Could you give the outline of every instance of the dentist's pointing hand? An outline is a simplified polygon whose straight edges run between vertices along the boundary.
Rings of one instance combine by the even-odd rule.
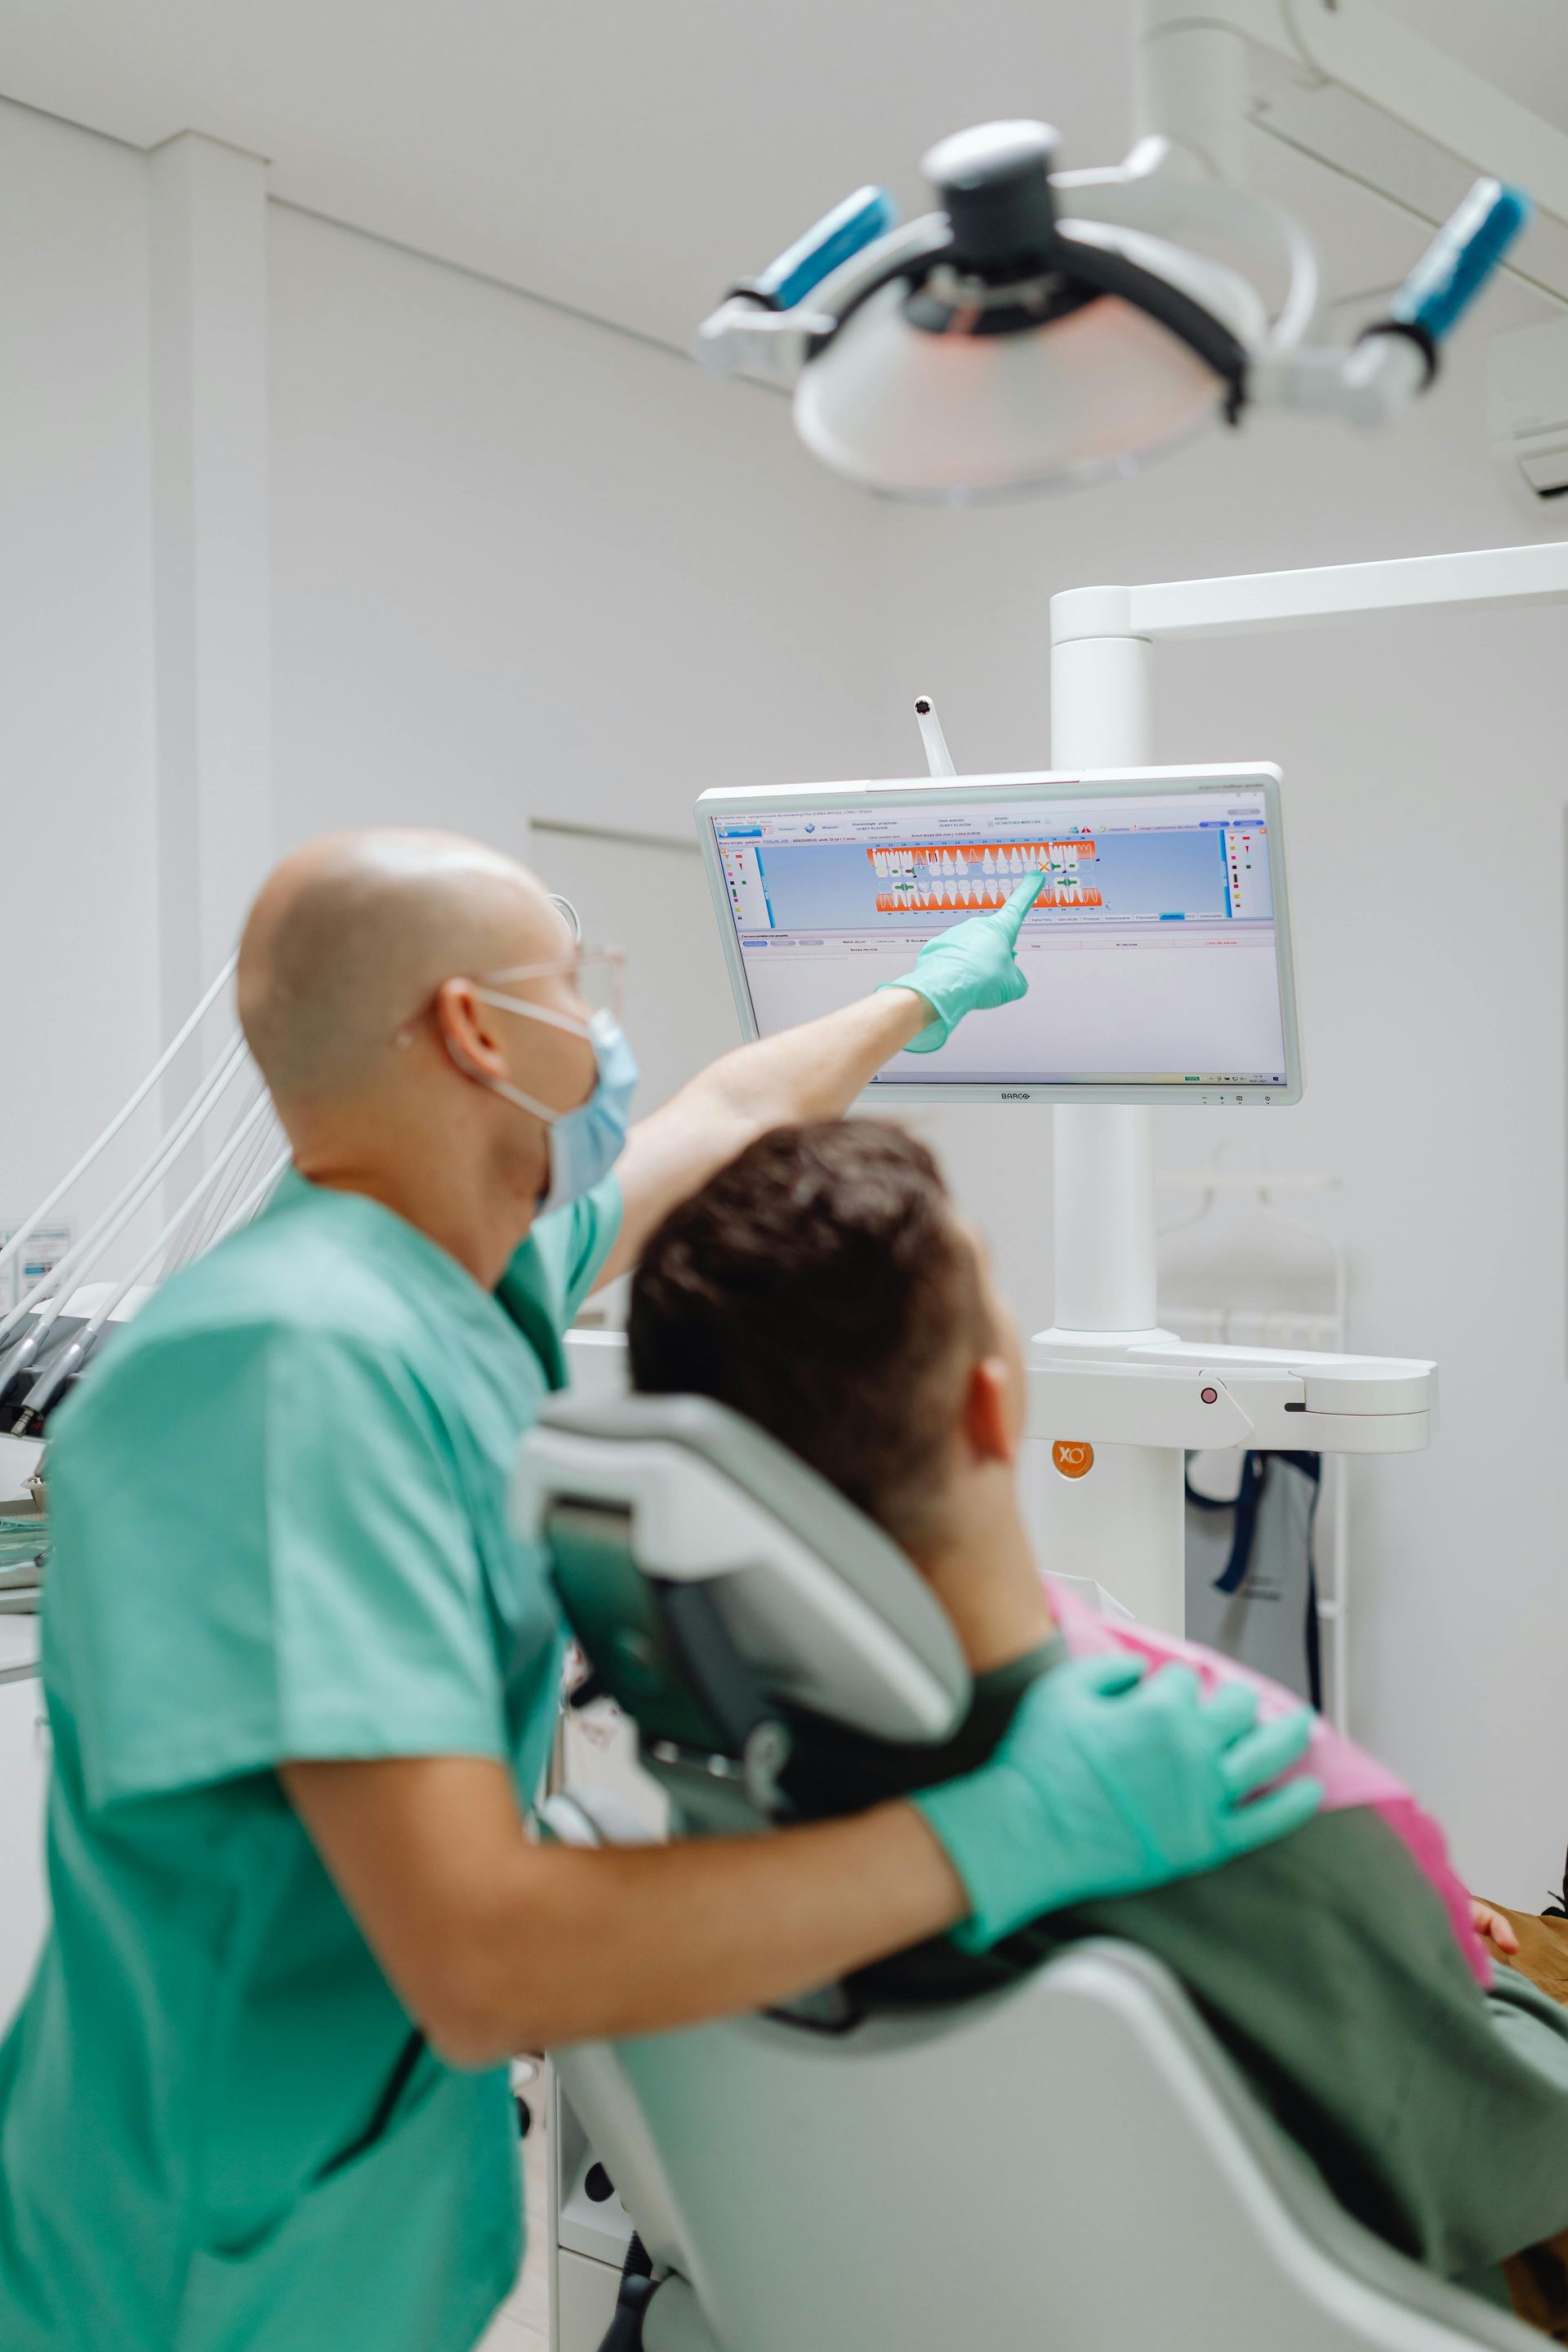
[[[997,911],[963,920],[937,935],[920,950],[911,971],[881,986],[906,988],[923,997],[931,1007],[933,1017],[906,1048],[912,1053],[933,1052],[944,1045],[956,1024],[969,1012],[996,1008],[1016,1001],[1027,992],[1027,982],[1015,958],[1022,921],[1046,881],[1043,870],[1026,877]]]

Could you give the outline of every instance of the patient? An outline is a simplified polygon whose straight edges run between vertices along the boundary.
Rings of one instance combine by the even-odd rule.
[[[896,1127],[857,1120],[774,1130],[758,1140],[672,1214],[648,1244],[634,1286],[627,1339],[638,1390],[707,1394],[762,1424],[886,1529],[906,1552],[948,1613],[974,1677],[971,1711],[942,1750],[890,1747],[812,1718],[798,1719],[786,1792],[806,1815],[843,1812],[974,1768],[997,1742],[1026,1686],[1072,1652],[1120,1640],[1167,1651],[1158,1637],[1115,1632],[1068,1592],[1043,1583],[1023,1524],[1016,1476],[1026,1397],[1020,1342],[973,1235],[956,1216],[930,1153]],[[1405,2253],[1506,2305],[1499,2264],[1568,2223],[1568,2014],[1510,1969],[1493,1972],[1434,1826],[1388,1773],[1321,1725],[1309,1762],[1329,1791],[1322,1813],[1282,1842],[1156,1893],[1091,1903],[1037,1921],[976,1958],[942,1937],[867,1970],[855,1983],[868,2003],[947,2000],[1008,1982],[1078,1937],[1109,1933],[1145,1947],[1173,1969],[1261,2099],[1350,2211]],[[1518,2308],[1540,2320],[1545,2250],[1509,2266]],[[1235,1671],[1195,1650],[1204,1672]]]

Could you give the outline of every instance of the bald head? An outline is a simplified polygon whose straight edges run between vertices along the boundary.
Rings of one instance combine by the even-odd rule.
[[[514,860],[460,836],[415,830],[374,830],[329,836],[295,852],[272,873],[251,909],[242,938],[237,981],[240,1015],[248,1044],[280,1108],[359,1097],[374,1092],[394,1068],[398,1031],[423,1013],[443,982],[457,975],[474,977],[570,952],[569,928],[536,878]]]

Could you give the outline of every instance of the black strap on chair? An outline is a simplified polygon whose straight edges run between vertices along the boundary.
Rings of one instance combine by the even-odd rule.
[[[1544,1917],[1560,1917],[1568,1918],[1568,1860],[1565,1860],[1563,1877],[1561,1888],[1555,1892],[1553,1900],[1550,1902],[1541,1916]]]

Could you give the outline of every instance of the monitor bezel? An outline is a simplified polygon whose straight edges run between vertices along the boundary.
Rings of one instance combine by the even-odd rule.
[[[1287,1076],[1283,1087],[1226,1087],[1161,1083],[989,1083],[959,1078],[871,1084],[861,1097],[862,1105],[889,1111],[894,1106],[973,1102],[1057,1105],[1120,1104],[1171,1108],[1237,1108],[1289,1106],[1300,1100],[1303,1080],[1281,796],[1282,771],[1271,762],[1054,772],[1020,772],[950,777],[856,780],[789,786],[741,786],[706,790],[695,803],[696,828],[736,1008],[745,1039],[756,1039],[758,1029],[722,874],[713,821],[731,814],[792,814],[864,800],[900,806],[952,803],[971,794],[1005,801],[1068,801],[1088,793],[1110,798],[1260,789],[1264,796]]]

